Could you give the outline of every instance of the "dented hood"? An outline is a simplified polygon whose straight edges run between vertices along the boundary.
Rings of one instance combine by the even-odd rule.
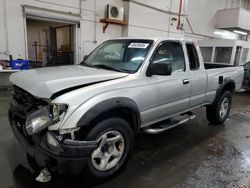
[[[71,66],[63,66],[42,68],[34,69],[15,73],[10,76],[10,81],[14,84],[27,91],[33,95],[40,98],[50,98],[54,94],[58,92],[66,89],[84,87],[84,86],[96,83],[124,77],[128,75],[127,73],[123,73],[101,69],[94,68],[77,65]]]

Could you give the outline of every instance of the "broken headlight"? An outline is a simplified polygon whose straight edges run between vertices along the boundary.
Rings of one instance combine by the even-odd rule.
[[[44,107],[36,111],[28,116],[25,124],[26,130],[29,135],[32,135],[46,128],[53,123],[53,119],[51,115],[47,106]]]

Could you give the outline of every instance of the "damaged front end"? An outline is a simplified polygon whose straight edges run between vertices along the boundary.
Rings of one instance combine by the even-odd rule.
[[[73,132],[78,130],[71,130],[71,132],[61,132],[58,130],[50,130],[50,127],[60,123],[64,117],[68,107],[66,104],[51,104],[43,100],[38,99],[24,90],[14,85],[14,93],[9,112],[9,119],[14,135],[29,155],[33,157],[38,165],[61,174],[77,174],[81,171],[90,155],[97,146],[97,141],[88,141],[76,140]]]

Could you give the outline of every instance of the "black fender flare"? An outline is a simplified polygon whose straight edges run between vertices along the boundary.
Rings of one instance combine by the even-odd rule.
[[[213,103],[212,104],[216,103],[216,102],[221,95],[222,95],[225,90],[231,91],[232,95],[235,90],[235,86],[236,86],[235,82],[232,78],[228,77],[224,79],[223,82],[223,84],[222,82],[216,92],[216,96]]]
[[[77,123],[77,126],[80,127],[89,126],[91,122],[95,120],[97,117],[106,112],[108,112],[112,110],[119,109],[124,108],[122,109],[127,109],[133,113],[135,115],[136,121],[135,121],[137,129],[136,131],[138,131],[140,126],[141,121],[140,117],[140,113],[139,109],[137,105],[132,99],[125,97],[115,97],[117,98],[113,98],[105,100],[97,104],[91,108],[81,117]]]

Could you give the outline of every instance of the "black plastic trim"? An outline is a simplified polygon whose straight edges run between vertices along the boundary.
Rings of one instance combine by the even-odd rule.
[[[216,96],[212,104],[214,104],[221,95],[225,89],[225,87],[229,84],[233,84],[235,87],[235,82],[232,78],[228,77],[226,78],[224,78],[223,83],[220,84],[219,87],[216,92]]]
[[[101,114],[110,110],[116,109],[119,108],[127,108],[133,111],[133,112],[136,116],[137,120],[137,125],[140,125],[140,112],[136,103],[132,100],[128,98],[124,97],[118,97],[116,98],[108,99],[101,102],[96,105],[86,112],[80,119],[77,124],[78,127],[87,126],[96,118]],[[139,129],[139,126],[138,127]]]

